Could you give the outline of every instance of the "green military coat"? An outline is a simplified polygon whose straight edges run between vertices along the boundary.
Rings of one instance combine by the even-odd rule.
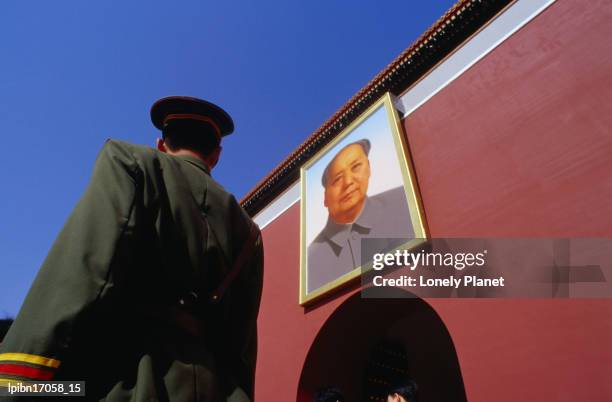
[[[263,251],[260,240],[219,303],[212,303],[208,296],[226,276],[247,241],[253,223],[235,199],[211,178],[206,165],[196,158],[172,156],[150,148],[109,140],[98,156],[90,184],[56,240],[37,276],[13,325],[0,347],[0,380],[85,380],[87,400],[130,401],[223,401],[231,394],[238,400],[252,399],[256,353],[256,322],[262,287]],[[191,295],[184,314],[202,330],[195,333],[177,321],[176,310],[184,308],[184,295]]]

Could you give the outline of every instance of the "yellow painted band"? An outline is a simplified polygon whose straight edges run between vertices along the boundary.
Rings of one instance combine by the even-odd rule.
[[[44,366],[54,368],[58,368],[61,362],[58,360],[41,356],[28,354],[18,353],[5,353],[0,355],[0,361],[9,361],[24,362]]]
[[[26,381],[19,380],[13,379],[0,378],[0,387],[8,388],[9,385],[16,385],[19,383],[24,384],[22,385],[26,385],[30,384]]]

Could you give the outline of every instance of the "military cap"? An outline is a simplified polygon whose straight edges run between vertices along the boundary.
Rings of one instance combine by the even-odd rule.
[[[234,124],[232,119],[227,112],[220,107],[210,102],[198,98],[182,96],[170,96],[158,100],[153,105],[150,113],[153,124],[159,129],[163,131],[166,126],[173,121],[184,121],[188,120],[201,123],[211,128],[216,137],[220,139],[222,137],[232,133],[234,129]]]
[[[355,145],[360,145],[362,148],[366,156],[368,157],[371,146],[370,140],[364,138],[364,139],[359,140],[346,145],[341,150],[337,152],[336,156],[331,160],[325,168],[321,177],[321,181],[324,188],[327,183],[327,175],[330,167],[335,160],[337,155],[344,150],[350,146]]]

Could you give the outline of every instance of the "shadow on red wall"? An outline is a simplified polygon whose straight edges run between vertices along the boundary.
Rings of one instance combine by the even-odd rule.
[[[416,298],[388,299],[363,299],[359,292],[346,301],[333,313],[319,332],[309,351],[301,373],[297,398],[298,402],[312,402],[314,392],[321,387],[336,386],[341,389],[347,402],[381,400],[381,393],[387,383],[396,382],[402,378],[413,378],[418,384],[422,401],[430,402],[443,401],[466,402],[465,391],[456,352],[450,335],[440,317],[424,300]]]

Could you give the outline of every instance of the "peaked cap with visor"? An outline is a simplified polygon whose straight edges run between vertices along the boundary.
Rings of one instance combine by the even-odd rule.
[[[156,128],[160,129],[165,137],[166,133],[166,128],[174,122],[191,122],[198,128],[194,134],[212,134],[219,140],[223,137],[232,133],[234,129],[234,124],[232,119],[227,112],[220,107],[210,102],[198,98],[182,96],[170,96],[158,100],[153,105],[150,112],[152,121]]]

